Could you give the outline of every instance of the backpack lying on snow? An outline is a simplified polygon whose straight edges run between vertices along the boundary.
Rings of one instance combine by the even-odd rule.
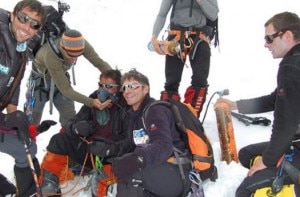
[[[57,53],[55,48],[53,48],[52,44],[54,39],[62,35],[62,33],[68,29],[67,24],[63,21],[62,17],[64,12],[68,12],[70,8],[70,6],[65,3],[60,3],[62,2],[58,1],[58,10],[57,10],[52,6],[43,6],[45,10],[46,14],[46,20],[41,30],[39,30],[35,36],[27,43],[28,53],[30,59],[34,59],[35,56],[37,52],[45,43],[49,42],[51,46],[55,53]]]
[[[149,109],[150,108],[155,105],[163,105],[168,107],[172,112],[175,118],[177,130],[180,134],[181,138],[185,143],[187,148],[190,152],[194,170],[198,172],[202,181],[203,181],[209,178],[214,182],[217,178],[217,170],[214,164],[214,159],[213,150],[200,121],[196,116],[196,113],[194,109],[191,105],[182,103],[179,101],[169,99],[167,100],[159,101],[155,101],[145,108],[143,115],[143,123]],[[176,150],[173,152],[176,153]]]

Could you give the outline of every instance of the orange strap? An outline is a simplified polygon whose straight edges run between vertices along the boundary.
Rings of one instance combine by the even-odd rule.
[[[208,36],[206,36],[203,32],[189,31],[171,30],[169,30],[168,33],[169,36],[175,36],[174,39],[175,40],[180,43],[182,36],[181,34],[184,33],[183,39],[187,39],[187,40],[189,44],[186,44],[186,42],[184,42],[184,47],[178,55],[182,61],[185,61],[186,56],[190,54],[191,53],[195,43],[194,42],[190,36],[193,35],[197,35],[198,32],[200,40],[204,40],[205,41],[209,44],[210,44],[210,40]]]
[[[180,39],[181,35],[181,31],[179,30],[169,30],[168,33],[169,35],[174,36],[175,36],[175,38],[178,42]],[[209,44],[210,44],[210,40],[208,36],[207,36],[202,32],[200,31],[199,33],[199,37],[200,39],[205,41]],[[197,32],[195,31],[184,31],[184,34],[188,36],[195,35],[197,35]]]
[[[285,155],[282,155],[278,162],[277,163],[276,167],[279,168],[279,167],[282,163]]]

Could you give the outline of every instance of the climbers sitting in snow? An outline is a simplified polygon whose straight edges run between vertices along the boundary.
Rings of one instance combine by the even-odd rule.
[[[126,129],[129,122],[127,119],[126,112],[128,107],[122,95],[119,91],[121,83],[121,72],[117,69],[115,70],[109,70],[105,71],[100,75],[99,88],[91,94],[89,98],[100,100],[103,108],[101,110],[84,105],[76,115],[70,120],[66,124],[64,128],[64,132],[55,134],[51,139],[47,147],[47,152],[41,165],[41,175],[40,180],[42,191],[45,195],[52,193],[60,193],[59,183],[64,181],[64,170],[68,170],[67,161],[69,157],[76,162],[80,164],[84,163],[85,157],[89,152],[95,155],[107,158],[121,155],[125,153],[133,150],[134,146],[132,142],[126,140],[127,138]],[[93,164],[89,158],[86,162],[85,168],[93,169]],[[72,178],[72,174],[68,173],[70,177],[67,178]]]

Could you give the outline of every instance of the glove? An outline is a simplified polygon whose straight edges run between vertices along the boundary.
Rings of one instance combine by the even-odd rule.
[[[81,121],[74,123],[72,126],[72,131],[77,135],[84,137],[86,137],[94,133],[95,133],[96,129],[96,124],[94,122],[90,121]]]
[[[24,112],[17,110],[17,111],[10,113],[7,114],[5,122],[5,127],[10,129],[14,129],[17,130],[18,135],[21,140],[26,142],[28,146],[30,143],[30,138],[28,129],[30,124],[26,115]]]
[[[88,152],[101,157],[109,157],[114,156],[114,155],[117,150],[117,146],[114,142],[108,141],[102,138],[95,138],[95,140],[92,144],[88,144],[87,149]]]
[[[37,126],[36,131],[39,133],[45,132],[46,131],[52,126],[57,124],[57,122],[52,120],[45,120],[41,122],[41,124]]]
[[[128,153],[120,157],[116,158],[113,162],[112,165],[112,169],[114,173],[114,174],[117,178],[118,182],[127,182],[133,174],[140,170],[145,166],[145,162],[143,158],[143,157],[136,155],[138,154],[132,153]]]

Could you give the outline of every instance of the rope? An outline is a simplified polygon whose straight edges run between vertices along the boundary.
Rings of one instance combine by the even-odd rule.
[[[86,163],[89,153],[86,153],[85,157],[79,177],[75,184],[74,185],[69,191],[57,193],[43,193],[44,195],[49,196],[60,196],[68,194],[72,192],[77,186],[80,180],[80,179],[82,176]],[[79,192],[85,188],[87,187],[82,187],[84,188],[81,188],[73,193],[71,194],[74,195]],[[81,137],[79,138],[88,144],[92,143],[88,141],[84,138]],[[65,188],[69,185],[67,184],[64,188]],[[90,155],[92,155],[91,153]]]

